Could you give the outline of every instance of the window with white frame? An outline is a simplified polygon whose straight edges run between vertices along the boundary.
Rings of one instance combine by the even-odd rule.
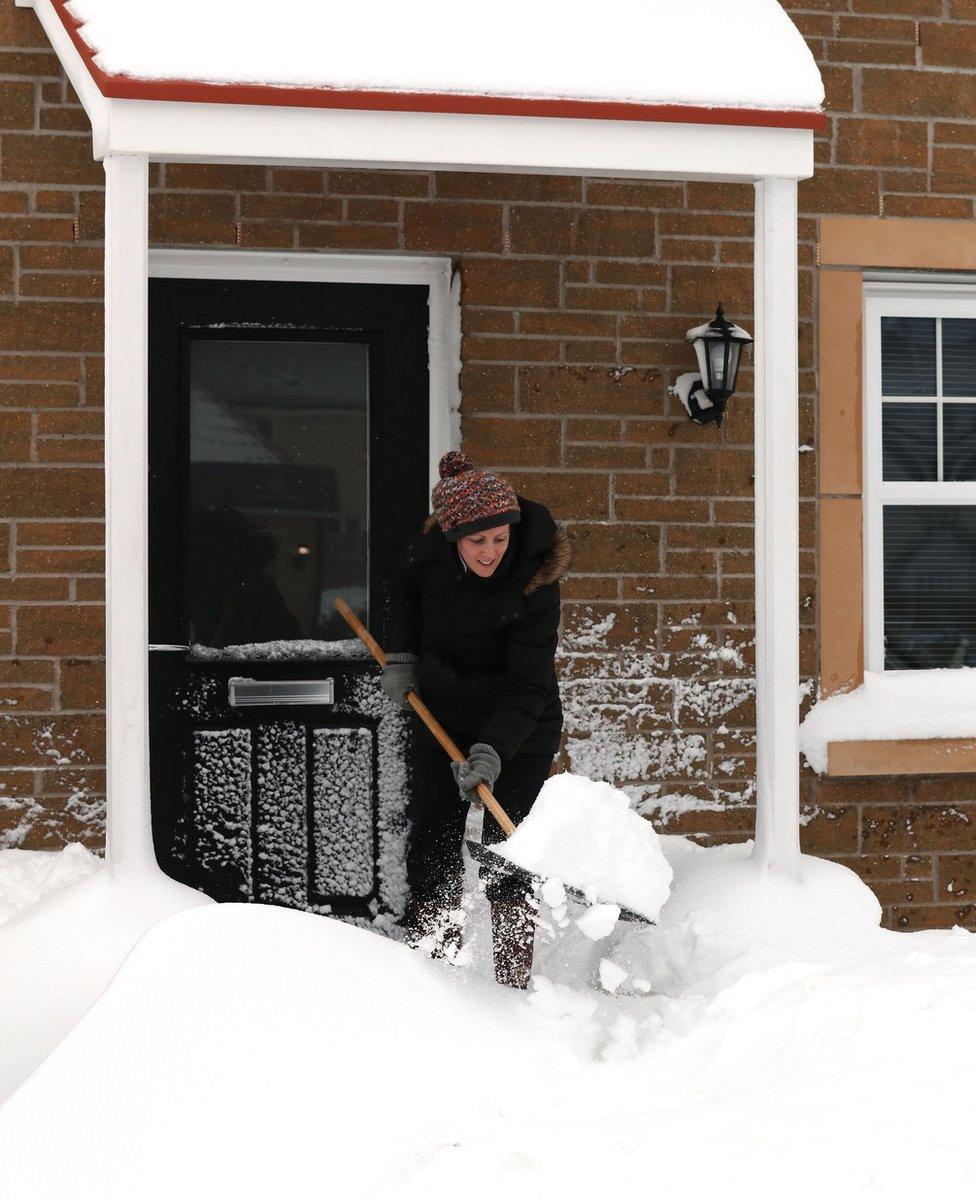
[[[976,280],[972,284],[872,283],[865,284],[864,361],[864,486],[866,665],[868,670],[916,670],[976,666]]]

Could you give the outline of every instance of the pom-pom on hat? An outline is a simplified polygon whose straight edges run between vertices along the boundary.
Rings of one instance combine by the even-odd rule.
[[[517,496],[511,484],[502,477],[487,471],[477,469],[467,455],[459,451],[449,451],[439,461],[440,480],[432,492],[433,514],[449,542],[455,542],[462,537],[504,524],[513,524],[521,520]]]

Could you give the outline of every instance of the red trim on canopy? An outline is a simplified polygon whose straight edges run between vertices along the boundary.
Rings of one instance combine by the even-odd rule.
[[[213,83],[176,79],[142,80],[106,73],[96,64],[94,53],[80,33],[81,23],[65,9],[66,0],[52,0],[53,6],[102,95],[110,99],[122,99],[383,111],[445,113],[684,123],[821,130],[827,126],[825,113],[803,110],[775,110],[684,105],[656,105],[631,102],[363,90],[245,84]]]

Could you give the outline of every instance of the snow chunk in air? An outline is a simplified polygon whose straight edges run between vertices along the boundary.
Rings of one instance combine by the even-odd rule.
[[[632,809],[627,794],[607,784],[564,772],[548,779],[529,814],[506,843],[495,847],[496,852],[526,870],[570,884],[599,900],[625,906],[654,922],[668,897],[672,874],[653,826]]]

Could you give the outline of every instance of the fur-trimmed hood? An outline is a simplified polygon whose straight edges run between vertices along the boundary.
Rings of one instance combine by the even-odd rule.
[[[525,580],[521,589],[523,595],[530,596],[544,586],[557,582],[569,569],[573,556],[573,547],[568,533],[554,521],[547,507],[518,496],[521,519],[518,525],[519,557],[513,573]],[[423,527],[424,541],[434,553],[436,545],[441,553],[446,542],[432,513],[426,518]]]

